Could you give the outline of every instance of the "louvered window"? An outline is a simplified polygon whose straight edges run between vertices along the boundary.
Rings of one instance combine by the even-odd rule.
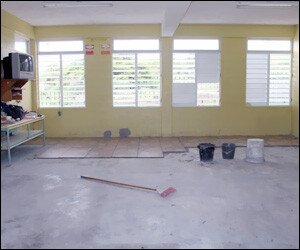
[[[246,103],[253,106],[286,106],[290,104],[290,93],[291,71],[291,42],[284,40],[248,40],[247,67],[246,94]]]
[[[148,40],[114,40],[113,67],[113,107],[151,107],[160,106],[160,63],[159,40],[150,39]]]
[[[40,107],[85,107],[85,87],[84,66],[83,41],[50,41],[48,42],[39,42],[38,68],[39,70],[39,103]]]
[[[220,64],[219,41],[215,39],[174,39],[173,66],[173,87],[172,98],[174,107],[212,106],[219,106],[220,102]]]

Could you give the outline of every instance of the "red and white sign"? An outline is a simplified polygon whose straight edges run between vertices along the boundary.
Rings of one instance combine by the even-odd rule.
[[[94,45],[90,44],[86,44],[88,45],[85,45],[85,54],[88,55],[93,55],[94,53]]]
[[[94,51],[92,50],[86,50],[86,53],[84,54],[89,55],[94,55]]]
[[[88,45],[85,45],[85,49],[88,50],[94,49],[94,45],[90,44],[86,44]]]

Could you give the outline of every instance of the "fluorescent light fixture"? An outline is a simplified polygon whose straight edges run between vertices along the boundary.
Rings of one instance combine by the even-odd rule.
[[[112,1],[45,1],[42,3],[44,8],[58,8],[65,7],[69,8],[76,7],[113,7],[113,5]]]
[[[237,8],[243,8],[260,7],[280,7],[299,7],[299,2],[297,1],[238,1],[236,5]]]

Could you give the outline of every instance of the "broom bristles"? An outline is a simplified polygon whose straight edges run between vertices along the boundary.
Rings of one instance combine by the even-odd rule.
[[[170,187],[168,188],[161,193],[159,194],[163,197],[165,197],[171,193],[172,193],[176,191],[176,189],[172,187]]]

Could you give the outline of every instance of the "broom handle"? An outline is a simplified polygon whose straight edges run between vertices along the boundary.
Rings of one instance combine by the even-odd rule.
[[[134,185],[133,185],[122,183],[111,181],[101,179],[90,177],[85,176],[81,176],[81,178],[95,180],[101,181],[106,183],[115,184],[116,184],[129,187],[139,188],[153,191],[157,191],[157,189],[145,187]]]

